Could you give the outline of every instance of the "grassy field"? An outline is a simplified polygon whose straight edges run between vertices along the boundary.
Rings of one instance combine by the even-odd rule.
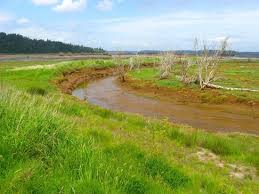
[[[13,62],[0,64],[0,124],[0,193],[128,193],[132,194],[155,193],[259,193],[259,138],[254,136],[234,134],[220,134],[210,133],[182,125],[174,125],[164,120],[151,120],[138,116],[112,112],[77,100],[69,95],[62,94],[54,84],[54,80],[61,79],[63,73],[82,68],[99,67],[110,67],[114,66],[111,60],[88,60],[62,63],[46,68],[28,68],[34,62],[26,63]],[[153,77],[156,73],[153,69],[146,69],[130,74],[139,79],[148,79]],[[239,71],[230,69],[226,71],[233,75]],[[40,65],[57,64],[54,60]],[[167,82],[158,82],[157,84],[168,86]]]
[[[222,103],[228,99],[226,98],[233,98],[230,100],[240,103],[247,103],[251,101],[259,102],[259,93],[255,92],[235,91],[218,90],[213,92],[210,92],[213,90],[208,90],[200,91],[199,85],[193,84],[189,85],[185,85],[174,76],[176,75],[180,75],[180,65],[175,65],[174,69],[170,78],[161,80],[159,78],[159,68],[145,68],[140,70],[133,71],[128,74],[128,78],[134,80],[139,80],[143,82],[136,83],[138,87],[145,87],[148,85],[154,85],[160,87],[166,87],[170,89],[177,90],[179,91],[183,89],[191,91],[193,94],[197,95],[199,99],[203,102],[210,103]],[[219,79],[213,83],[223,86],[229,87],[242,88],[259,89],[259,61],[235,60],[227,60],[223,61],[220,67],[218,75]],[[145,82],[146,85],[141,85]]]

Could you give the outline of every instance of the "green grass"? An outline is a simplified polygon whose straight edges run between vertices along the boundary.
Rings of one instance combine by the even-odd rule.
[[[154,82],[157,86],[166,87],[182,88],[185,86],[181,82],[173,77],[169,78],[171,79],[166,79],[160,80],[159,77],[159,70],[158,70],[154,68],[145,68],[140,70],[134,71],[129,73],[130,76],[136,79],[138,79],[140,80]]]
[[[166,121],[151,120],[138,116],[114,112],[84,103],[76,100],[70,96],[60,93],[51,82],[66,72],[86,67],[109,67],[114,65],[110,61],[94,60],[70,62],[53,69],[47,69],[27,70],[11,72],[6,69],[1,69],[0,106],[0,193],[141,193],[258,193],[258,178],[245,177],[241,180],[229,176],[230,169],[226,167],[222,168],[217,167],[212,161],[202,162],[195,156],[201,147],[217,154],[225,162],[257,169],[257,174],[259,167],[259,141],[257,137],[241,135],[214,134],[177,125],[172,125]]]
[[[112,66],[112,65],[111,61],[99,60],[88,60],[86,61],[81,61],[58,63],[58,65],[52,68],[45,68],[37,69],[12,71],[8,68],[1,71],[0,70],[0,75],[2,75],[0,79],[0,81],[4,82],[7,84],[15,85],[17,87],[23,90],[26,90],[30,88],[40,88],[44,90],[54,92],[55,90],[55,86],[50,82],[52,81],[60,76],[62,76],[63,73],[72,71],[77,70],[81,68],[88,67],[107,67]]]

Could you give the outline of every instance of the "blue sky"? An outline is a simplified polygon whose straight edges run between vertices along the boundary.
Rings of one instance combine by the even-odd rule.
[[[0,6],[0,31],[11,33],[19,33],[28,37],[55,40],[95,47],[101,47],[108,50],[131,50],[154,49],[168,50],[185,49],[192,49],[193,41],[195,37],[208,42],[212,45],[214,45],[225,37],[230,37],[230,48],[240,51],[259,51],[259,0],[219,0],[215,1],[209,0],[2,0]]]

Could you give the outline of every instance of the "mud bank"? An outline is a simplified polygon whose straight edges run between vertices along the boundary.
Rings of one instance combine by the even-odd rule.
[[[102,78],[116,74],[116,69],[114,68],[88,68],[86,69],[76,70],[68,73],[64,73],[63,76],[56,81],[55,82],[58,87],[63,92],[68,94],[72,94],[72,91],[76,88],[81,84],[85,83]]]
[[[68,94],[72,94],[72,91],[76,88],[81,84],[87,83],[95,80],[113,75],[117,75],[119,70],[115,67],[105,67],[99,68],[95,67],[97,68],[86,68],[69,72],[63,73],[63,76],[54,81],[54,82],[61,91]],[[143,66],[141,67],[152,67],[157,66],[157,64],[151,63],[146,63],[141,65]]]

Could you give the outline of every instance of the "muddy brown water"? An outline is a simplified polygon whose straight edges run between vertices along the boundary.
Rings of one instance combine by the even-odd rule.
[[[90,82],[86,88],[78,88],[73,91],[72,95],[87,101],[92,104],[101,106],[101,107],[115,111],[133,113],[137,113],[145,116],[157,118],[167,118],[171,121],[176,123],[187,124],[194,127],[212,131],[229,132],[239,132],[259,135],[259,118],[254,116],[256,113],[250,108],[246,106],[221,105],[195,104],[185,104],[178,102],[169,102],[137,95],[120,87],[120,86],[116,81],[116,77],[113,76]]]

